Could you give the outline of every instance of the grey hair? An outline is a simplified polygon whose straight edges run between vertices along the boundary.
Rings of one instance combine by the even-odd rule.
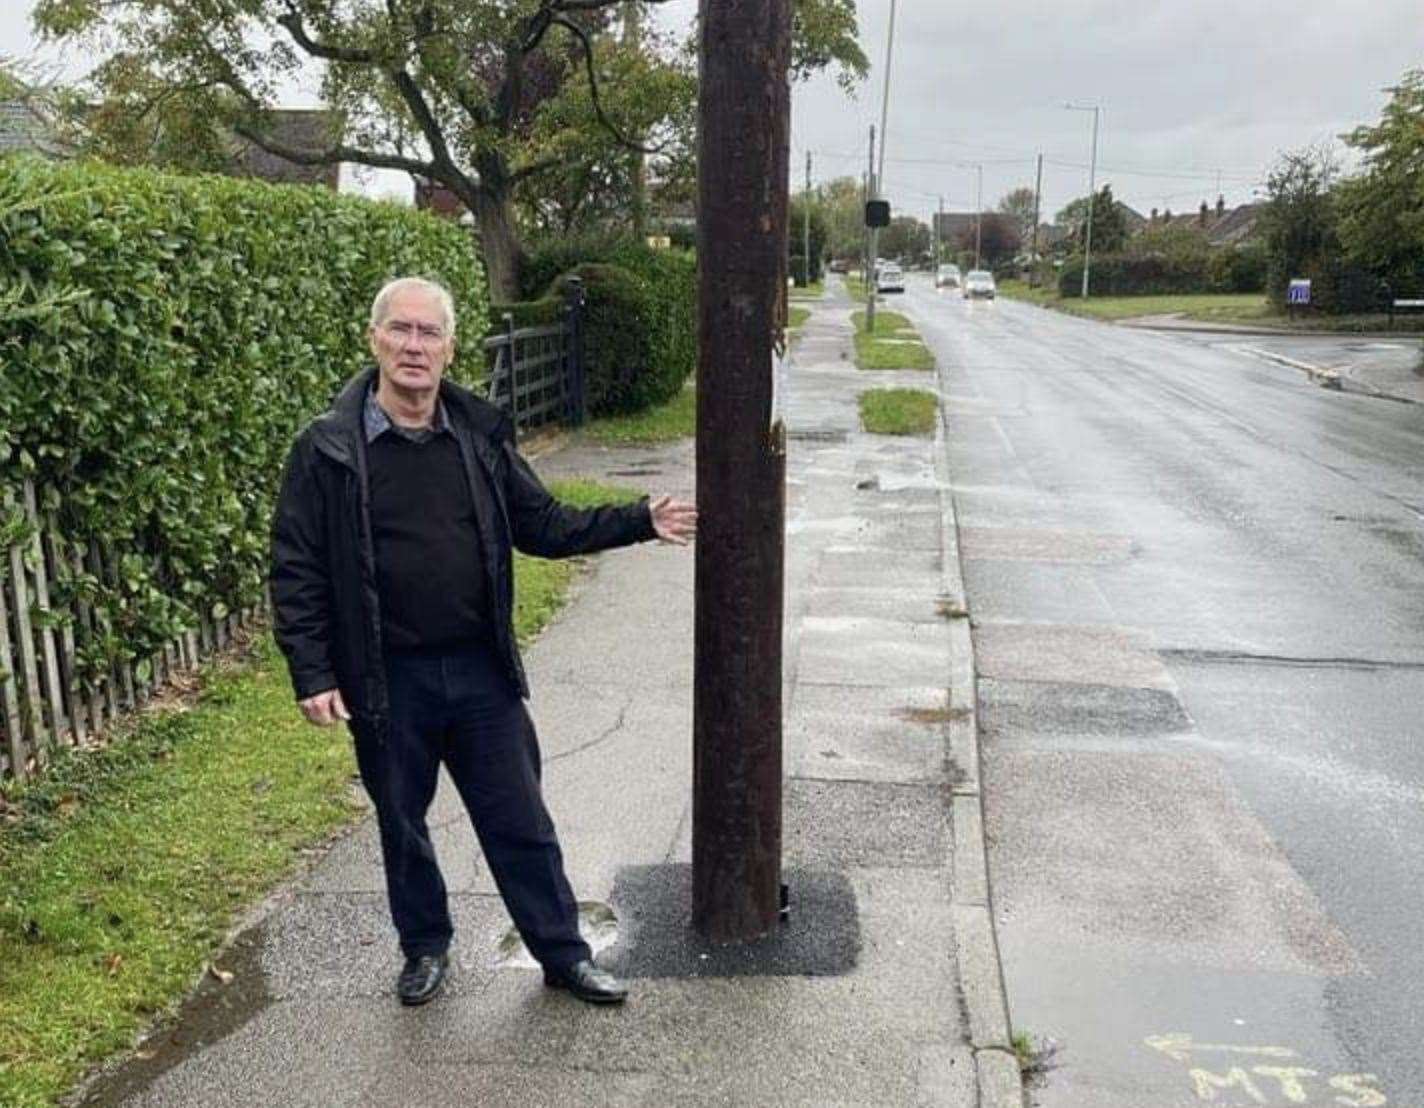
[[[444,325],[448,335],[453,335],[456,328],[456,315],[453,297],[449,290],[437,281],[420,277],[400,277],[387,282],[377,294],[372,304],[370,315],[370,326],[376,327],[383,323],[387,316],[391,299],[401,291],[418,290],[434,295],[439,302],[444,319]]]

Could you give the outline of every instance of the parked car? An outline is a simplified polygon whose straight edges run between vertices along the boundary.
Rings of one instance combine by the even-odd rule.
[[[828,266],[829,272],[837,274],[845,274],[849,272],[851,267],[850,262],[845,259],[833,259]]]
[[[939,265],[936,273],[935,282],[936,288],[960,289],[963,280],[961,271],[957,265],[950,263]]]
[[[898,265],[890,262],[883,262],[877,271],[876,286],[876,291],[881,293],[890,292],[904,293],[904,281],[902,271]]]
[[[963,296],[970,299],[984,298],[989,299],[994,299],[996,294],[996,287],[992,272],[981,270],[971,270],[964,279]]]

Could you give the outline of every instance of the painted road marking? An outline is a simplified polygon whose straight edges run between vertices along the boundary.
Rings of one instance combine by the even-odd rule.
[[[1233,1065],[1223,1071],[1190,1064],[1192,1054],[1220,1053],[1287,1060],[1297,1059],[1300,1052],[1285,1046],[1211,1043],[1197,1043],[1190,1033],[1172,1032],[1145,1038],[1146,1045],[1173,1060],[1190,1066],[1187,1075],[1197,1099],[1208,1103],[1274,1105],[1338,1105],[1347,1108],[1382,1108],[1389,1103],[1374,1074],[1327,1074],[1308,1066],[1258,1064],[1249,1066]]]
[[[1288,1059],[1298,1057],[1297,1053],[1290,1048],[1270,1046],[1243,1046],[1223,1044],[1195,1043],[1190,1033],[1170,1033],[1165,1035],[1147,1037],[1146,1044],[1180,1062],[1187,1062],[1191,1053],[1208,1051],[1255,1055]]]

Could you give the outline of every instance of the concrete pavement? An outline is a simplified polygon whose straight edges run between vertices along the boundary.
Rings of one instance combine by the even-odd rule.
[[[273,901],[218,961],[237,975],[228,987],[205,980],[175,1026],[153,1036],[128,1063],[88,1089],[87,1104],[180,1105],[898,1105],[1000,1108],[1021,1103],[987,905],[972,729],[973,673],[950,649],[968,622],[946,620],[940,602],[959,580],[952,527],[945,529],[934,442],[867,436],[858,430],[856,392],[899,375],[858,373],[849,360],[849,302],[828,302],[807,325],[779,394],[789,431],[785,762],[785,862],[792,912],[784,933],[752,953],[703,946],[689,931],[686,910],[690,832],[693,553],[654,544],[594,558],[568,609],[526,654],[545,759],[546,793],[600,961],[631,977],[635,993],[623,1010],[594,1010],[546,988],[517,945],[454,791],[443,781],[431,819],[458,930],[448,991],[425,1009],[402,1010],[392,992],[399,960],[385,907],[376,834],[369,819]],[[691,493],[692,443],[613,450],[575,443],[538,463],[545,476],[582,475],[659,491]]]

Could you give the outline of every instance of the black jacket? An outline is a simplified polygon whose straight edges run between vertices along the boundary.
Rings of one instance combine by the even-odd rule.
[[[388,714],[375,560],[370,522],[363,409],[376,370],[368,369],[347,384],[330,409],[300,432],[288,458],[273,520],[271,584],[275,636],[287,659],[297,700],[338,687],[358,729],[384,734]],[[497,638],[496,646],[511,684],[525,697],[529,692],[513,629],[513,549],[546,558],[566,557],[655,538],[647,500],[631,506],[576,509],[557,503],[515,449],[509,416],[469,391],[446,380],[439,392],[460,447],[473,497]]]

